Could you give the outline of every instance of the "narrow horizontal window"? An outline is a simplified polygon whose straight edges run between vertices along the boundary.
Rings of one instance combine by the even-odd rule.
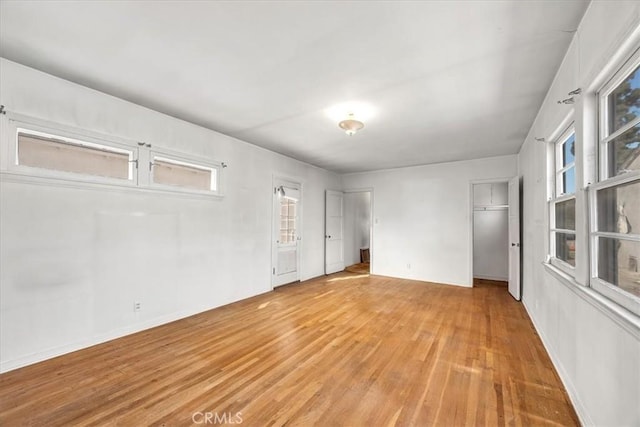
[[[209,167],[157,156],[153,158],[152,167],[152,175],[153,183],[158,184],[186,188],[195,190],[216,192],[218,189],[218,172],[217,168]]]
[[[19,165],[49,170],[129,180],[133,179],[133,152],[104,145],[69,139],[57,136],[23,130],[19,130],[17,137],[17,150],[16,163]]]

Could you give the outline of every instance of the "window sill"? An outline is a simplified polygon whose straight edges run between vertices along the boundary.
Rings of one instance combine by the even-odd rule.
[[[87,181],[63,177],[53,177],[37,176],[16,171],[0,171],[0,182],[20,183],[68,188],[85,189],[98,189],[108,191],[131,193],[154,194],[162,194],[184,198],[208,200],[222,200],[224,196],[217,194],[209,194],[197,191],[193,191],[160,187],[155,187],[137,186],[130,183],[116,184],[109,182]]]
[[[544,269],[548,272],[578,296],[593,306],[620,326],[636,338],[640,340],[640,318],[634,314],[590,288],[580,284],[572,277],[558,268],[548,263],[543,262]]]
[[[566,275],[570,280],[574,281],[575,273],[575,267],[559,258],[556,258],[549,255],[548,257],[549,261],[549,265],[557,269]]]

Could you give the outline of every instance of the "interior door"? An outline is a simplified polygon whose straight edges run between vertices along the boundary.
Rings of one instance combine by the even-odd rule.
[[[520,200],[519,177],[514,177],[509,180],[508,192],[509,240],[509,279],[508,288],[509,292],[518,302],[521,298],[520,267],[521,248],[520,241]]]
[[[343,210],[344,194],[341,192],[326,190],[325,217],[325,274],[329,274],[344,270],[345,266],[344,260],[343,223]]]
[[[273,236],[272,283],[273,287],[279,286],[299,280],[299,260],[301,236],[300,217],[302,202],[300,184],[281,180],[274,180],[273,221]]]

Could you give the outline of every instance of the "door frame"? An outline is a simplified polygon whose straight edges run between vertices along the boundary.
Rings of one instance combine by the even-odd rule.
[[[287,184],[299,187],[300,195],[300,202],[297,207],[298,220],[297,227],[298,242],[297,253],[297,277],[299,282],[301,275],[301,264],[302,260],[301,253],[304,240],[303,235],[303,215],[304,205],[303,201],[304,193],[304,183],[300,178],[281,174],[272,174],[271,196],[272,204],[271,227],[271,259],[270,278],[271,290],[275,289],[276,276],[275,272],[277,268],[277,242],[280,230],[276,228],[276,212],[279,212],[274,189],[280,185]]]
[[[479,184],[506,183],[508,185],[513,176],[508,177],[470,180],[469,185],[469,210],[468,208],[469,216],[469,248],[468,252],[469,260],[469,287],[473,287],[474,271],[473,259],[474,227],[474,185]]]
[[[510,245],[508,249],[511,254],[515,250],[518,254],[517,264],[515,264],[517,269],[516,273],[512,275],[512,260],[510,256],[509,261],[509,271],[508,292],[518,301],[522,301],[522,211],[521,177],[516,175],[509,180],[508,189],[508,198],[509,202],[508,215],[508,229]],[[511,222],[514,216],[517,221],[517,236],[512,236]],[[517,206],[513,205],[511,195],[512,184],[514,184],[517,202]],[[512,286],[512,278],[517,278],[516,288]],[[515,208],[516,215],[512,214]]]
[[[362,188],[355,188],[345,189],[341,191],[345,194],[349,193],[353,193],[370,192],[370,254],[369,271],[372,275],[374,271],[374,261],[375,255],[377,251],[374,248],[374,234],[375,226],[374,217],[375,219],[374,210],[374,187],[364,187]]]
[[[325,192],[324,215],[324,274],[327,275],[343,271],[346,266],[344,260],[344,192],[340,190],[334,190],[326,189]],[[328,245],[332,236],[327,234],[329,233],[328,226],[328,219],[327,214],[329,203],[329,198],[332,193],[340,195],[340,208],[341,212],[340,219],[340,237],[342,257],[342,261],[341,264],[335,263],[342,266],[342,268],[329,272],[328,265],[328,257],[327,255],[329,247]],[[335,240],[331,240],[333,243]]]

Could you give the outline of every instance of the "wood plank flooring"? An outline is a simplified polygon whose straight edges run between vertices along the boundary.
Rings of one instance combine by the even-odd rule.
[[[345,268],[345,272],[360,274],[369,274],[370,272],[370,264],[371,263],[367,262],[365,263],[361,263],[355,264],[348,266]]]
[[[0,375],[0,426],[29,425],[64,426],[80,425],[167,426],[229,424],[256,426],[272,425],[429,426],[578,425],[577,417],[523,306],[512,299],[503,287],[485,283],[471,289],[349,273],[341,273],[298,284],[87,349]]]

